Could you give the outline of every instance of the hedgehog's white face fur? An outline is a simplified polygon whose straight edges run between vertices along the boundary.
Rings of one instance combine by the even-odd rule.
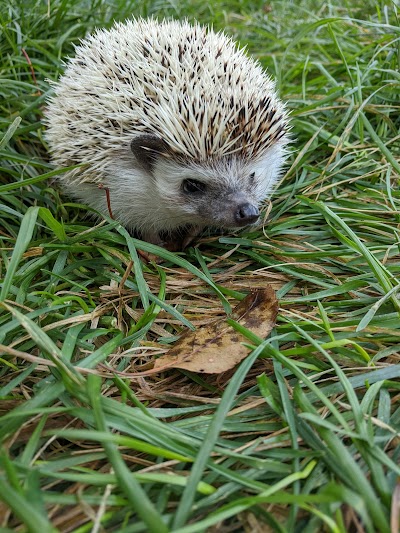
[[[186,22],[143,20],[131,20],[95,34],[80,44],[59,82],[54,84],[55,92],[46,110],[47,136],[54,162],[60,166],[85,165],[62,175],[63,184],[71,194],[102,212],[108,214],[105,191],[98,188],[99,183],[108,188],[114,217],[130,229],[139,232],[145,239],[158,242],[160,234],[172,233],[181,228],[214,226],[222,228],[232,228],[254,223],[258,218],[260,202],[269,196],[278,182],[288,140],[287,119],[283,105],[276,96],[273,84],[256,61],[248,57],[227,37]]]

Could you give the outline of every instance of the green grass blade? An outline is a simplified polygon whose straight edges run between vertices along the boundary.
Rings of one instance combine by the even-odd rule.
[[[37,218],[40,207],[30,207],[27,211],[22,220],[20,230],[14,248],[10,262],[8,266],[6,274],[3,281],[0,293],[0,302],[3,302],[8,296],[13,280],[16,271],[23,255],[29,245],[34,231]]]
[[[139,484],[132,475],[124,462],[118,449],[113,443],[104,441],[103,444],[104,449],[113,467],[119,486],[134,509],[147,526],[149,533],[164,533],[168,532],[168,528],[160,515]],[[107,428],[104,417],[101,405],[100,384],[100,379],[92,375],[88,377],[88,395],[90,399],[97,427],[100,432],[107,432]]]

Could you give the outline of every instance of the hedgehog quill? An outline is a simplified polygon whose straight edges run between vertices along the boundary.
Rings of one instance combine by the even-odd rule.
[[[81,42],[58,82],[53,83],[54,93],[49,99],[45,114],[46,136],[55,166],[62,167],[84,164],[59,176],[61,185],[69,194],[102,213],[108,214],[106,194],[98,185],[108,190],[114,218],[143,239],[158,244],[165,244],[181,235],[186,243],[206,227],[230,230],[258,222],[261,202],[269,197],[279,181],[288,143],[288,120],[284,105],[276,95],[274,83],[256,60],[252,59],[227,36],[188,22],[135,19],[116,24],[109,30],[100,30]]]

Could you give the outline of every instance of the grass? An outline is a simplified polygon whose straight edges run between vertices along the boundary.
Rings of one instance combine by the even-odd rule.
[[[396,532],[399,524],[400,331],[399,86],[400,34],[395,2],[366,0],[349,2],[281,1],[152,2],[63,0],[27,2],[13,0],[1,6],[0,125],[0,443],[0,525],[2,531],[135,532],[265,531],[290,532]],[[276,78],[280,93],[291,111],[294,142],[287,173],[276,195],[266,227],[234,235],[205,237],[182,255],[159,250],[161,264],[143,264],[136,250],[154,251],[150,245],[142,244],[112,220],[95,224],[86,217],[86,209],[60,194],[48,157],[40,120],[48,86],[46,78],[55,79],[62,70],[62,58],[73,53],[73,44],[94,28],[133,15],[198,19],[230,34],[248,48]],[[251,290],[269,283],[276,289],[281,303],[277,325],[269,338],[254,340],[252,353],[233,373],[206,377],[175,369],[146,379],[128,377],[166,350],[189,327],[197,327],[223,315]]]

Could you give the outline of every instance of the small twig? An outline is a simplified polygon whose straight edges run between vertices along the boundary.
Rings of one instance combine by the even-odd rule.
[[[34,70],[32,63],[29,56],[24,48],[21,48],[21,50],[26,59],[27,62],[30,68],[32,78],[34,82],[34,83],[38,88],[38,85]],[[39,94],[41,94],[41,92],[39,88],[38,89]]]
[[[98,188],[104,190],[106,195],[107,207],[109,212],[110,218],[114,220],[114,217],[112,212],[110,196],[110,192],[108,187],[105,187],[101,182],[98,186]]]

